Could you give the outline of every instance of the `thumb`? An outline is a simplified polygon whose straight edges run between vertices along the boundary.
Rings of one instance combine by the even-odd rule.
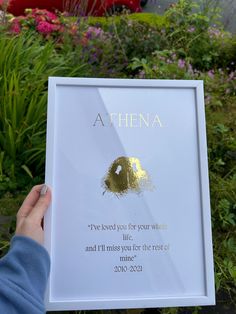
[[[51,192],[49,188],[45,185],[44,185],[41,190],[40,196],[37,202],[30,213],[28,217],[34,220],[35,222],[40,223],[44,216],[49,205],[51,201]]]

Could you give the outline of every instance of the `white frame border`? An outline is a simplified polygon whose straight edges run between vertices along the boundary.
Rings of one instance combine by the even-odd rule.
[[[203,81],[197,80],[175,80],[119,79],[74,78],[49,77],[48,109],[47,116],[48,117],[47,130],[46,172],[45,182],[48,186],[53,187],[54,159],[55,125],[56,95],[57,87],[62,85],[71,86],[118,87],[133,88],[131,87],[150,88],[189,88],[195,90],[195,98],[197,121],[197,129],[199,158],[200,180],[202,212],[203,248],[205,272],[205,287],[206,295],[202,296],[178,297],[145,298],[119,299],[75,300],[65,301],[54,301],[50,299],[51,278],[49,278],[45,301],[46,310],[78,310],[115,309],[166,307],[193,306],[193,303],[199,305],[215,305],[215,299],[214,277],[213,258],[210,204],[208,169],[207,148],[205,117],[204,100]],[[53,248],[51,242],[52,224],[53,216],[52,207],[50,207],[45,218],[45,246],[51,257],[53,253]]]

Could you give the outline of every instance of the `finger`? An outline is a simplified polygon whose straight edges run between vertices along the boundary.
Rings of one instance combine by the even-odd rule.
[[[28,217],[32,219],[36,223],[40,224],[49,205],[51,200],[51,192],[49,188],[48,188],[45,195],[40,196],[37,202],[29,214]]]
[[[40,192],[43,186],[44,185],[37,185],[32,188],[32,189],[25,199],[17,214],[17,217],[18,219],[24,217],[28,216],[28,215],[31,211],[37,202],[40,196]]]

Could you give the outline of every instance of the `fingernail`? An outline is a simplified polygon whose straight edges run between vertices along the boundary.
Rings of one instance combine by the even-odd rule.
[[[46,184],[44,184],[40,192],[40,196],[45,196],[47,192],[48,188]]]

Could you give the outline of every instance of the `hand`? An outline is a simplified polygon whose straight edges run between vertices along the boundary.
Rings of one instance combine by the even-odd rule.
[[[44,240],[44,233],[42,225],[44,215],[50,203],[51,199],[51,193],[49,189],[46,185],[38,185],[33,187],[31,191],[28,195],[24,201],[17,214],[16,229],[15,234],[24,236],[29,237],[34,240],[40,244],[43,244]]]

